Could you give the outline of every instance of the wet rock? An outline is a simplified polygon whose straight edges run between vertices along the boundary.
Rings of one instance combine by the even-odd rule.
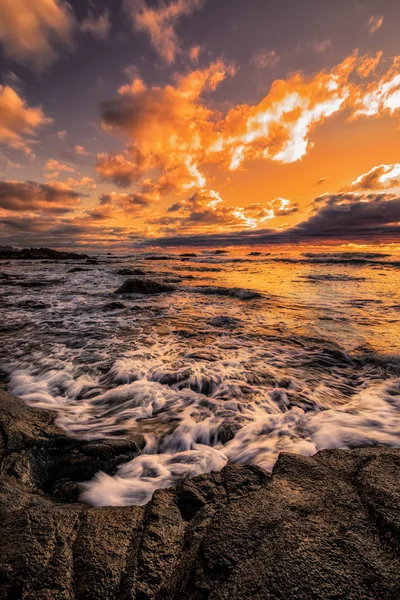
[[[114,302],[110,302],[106,304],[102,307],[102,310],[106,312],[108,311],[112,311],[119,310],[126,308],[126,305],[121,302],[115,301]]]
[[[239,327],[242,325],[242,321],[239,319],[234,317],[226,316],[216,316],[210,320],[210,325],[221,328],[234,328]]]
[[[150,255],[152,256],[147,256],[143,258],[146,260],[157,261],[161,261],[170,260],[171,258],[170,256],[164,255]]]
[[[124,268],[117,271],[116,272],[117,275],[123,275],[127,276],[138,275],[146,275],[145,271],[139,268],[129,269],[131,268]]]
[[[150,279],[133,278],[127,280],[116,290],[115,294],[140,294],[151,295],[168,292],[172,292],[176,290],[176,286],[171,284]]]
[[[241,288],[228,288],[213,286],[197,286],[192,288],[188,291],[191,291],[208,295],[213,295],[228,296],[236,298],[243,300],[250,300],[264,297],[260,293],[255,291]]]
[[[214,253],[216,255],[221,255],[228,254],[229,252],[229,251],[221,249],[217,250],[215,250]]]
[[[89,259],[88,255],[69,252],[62,252],[47,248],[42,248],[18,249],[10,247],[0,247],[0,259],[9,259],[9,258],[21,260],[51,260],[55,261],[64,260],[80,260]]]
[[[79,494],[79,483],[74,478],[83,470],[87,476],[101,461],[113,471],[120,454],[125,458],[134,450],[127,441],[125,447],[107,440],[85,443],[67,439],[54,424],[54,413],[30,408],[0,391],[0,536],[0,597],[5,599],[92,600],[116,599],[123,600],[201,600],[316,600],[393,600],[398,597],[400,581],[400,449],[386,447],[351,450],[326,450],[311,458],[281,453],[271,477],[257,466],[226,466],[221,472],[202,475],[172,488],[157,491],[146,507],[112,507],[94,508],[68,500]],[[42,488],[50,472],[57,478],[48,491]]]
[[[195,253],[183,253],[179,254],[180,257],[187,258],[192,258],[197,257],[197,254]]]
[[[251,252],[247,255],[250,256],[261,256],[262,254],[262,252],[258,252],[255,251]]]
[[[98,259],[94,258],[89,258],[86,260],[86,264],[94,265],[98,265]]]

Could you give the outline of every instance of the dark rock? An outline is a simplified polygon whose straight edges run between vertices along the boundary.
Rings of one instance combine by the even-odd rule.
[[[149,279],[135,278],[133,279],[128,279],[116,290],[115,294],[143,294],[150,295],[162,293],[167,292],[172,292],[176,290],[176,286],[174,285]]]
[[[262,252],[258,252],[255,251],[251,252],[247,255],[250,256],[261,256],[262,254]]]
[[[189,258],[197,257],[198,255],[195,253],[181,253],[183,254],[179,254],[180,257]]]
[[[242,325],[242,321],[240,319],[228,316],[216,316],[210,320],[210,324],[215,327],[228,328],[234,328],[239,327]]]
[[[214,253],[215,255],[219,255],[228,254],[229,252],[230,251],[219,249],[221,250],[215,250]]]
[[[123,302],[113,301],[115,302],[110,302],[104,305],[102,308],[103,311],[111,311],[118,310],[126,308],[125,304],[121,303]]]
[[[86,260],[86,264],[96,265],[98,264],[98,260],[95,258],[89,258]]]
[[[271,478],[258,467],[231,465],[216,473],[206,474],[183,482],[176,487],[157,491],[148,506],[93,508],[66,500],[77,496],[80,484],[75,479],[82,470],[89,475],[97,465],[105,464],[112,472],[121,456],[124,460],[135,452],[134,442],[109,441],[83,442],[67,439],[55,425],[53,412],[27,408],[21,402],[0,391],[1,461],[0,498],[0,597],[5,599],[88,600],[206,600],[393,600],[399,597],[400,575],[400,449],[386,448],[323,451],[311,458],[281,453]],[[42,489],[50,474],[53,478],[49,491]]]
[[[124,268],[119,270],[115,273],[118,275],[132,276],[133,275],[146,275],[145,271],[139,268],[129,269],[131,268]]]
[[[170,256],[162,255],[150,255],[152,256],[148,256],[144,257],[145,260],[160,261],[170,260],[171,258]]]
[[[0,259],[9,259],[9,258],[21,260],[57,260],[81,260],[90,258],[85,254],[79,254],[71,252],[62,252],[47,248],[39,248],[21,249],[21,250],[9,247],[0,247]]]

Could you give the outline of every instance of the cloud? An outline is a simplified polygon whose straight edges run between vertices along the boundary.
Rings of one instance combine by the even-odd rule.
[[[176,77],[175,85],[147,87],[142,80],[135,79],[132,85],[121,87],[116,98],[102,103],[101,108],[103,129],[115,134],[125,134],[133,143],[127,156],[99,154],[96,167],[101,176],[122,186],[129,186],[148,171],[156,170],[159,174],[156,184],[164,189],[187,190],[193,187],[204,187],[205,181],[197,166],[200,155],[204,157],[214,129],[213,112],[201,102],[202,94],[215,90],[218,84],[235,71],[232,66],[226,65],[221,61],[216,61],[207,68],[193,71],[187,75]]]
[[[68,3],[55,0],[0,0],[0,41],[7,56],[16,62],[33,67],[36,71],[41,71],[48,67],[57,60],[60,47],[71,47],[74,25],[74,16]]]
[[[89,156],[90,154],[91,153],[87,151],[84,146],[80,145],[75,145],[75,152],[80,156]]]
[[[314,43],[314,50],[315,52],[320,54],[332,49],[332,43],[330,39],[323,39],[325,40],[318,41]]]
[[[148,219],[147,223],[153,225],[162,225],[167,232],[171,226],[185,232],[196,231],[200,226],[202,231],[229,230],[248,228],[254,229],[263,225],[267,221],[279,217],[283,217],[297,212],[298,208],[296,204],[292,204],[289,200],[279,198],[263,203],[252,203],[244,207],[224,205],[221,197],[216,191],[204,189],[197,192],[187,199],[170,206],[167,212],[173,213],[173,217],[165,214]]]
[[[143,243],[147,245],[172,246],[210,246],[233,245],[266,244],[274,245],[287,244],[299,244],[331,241],[335,242],[382,243],[394,241],[398,241],[400,233],[400,198],[394,195],[386,194],[370,194],[342,193],[342,194],[322,196],[314,200],[314,213],[306,220],[293,227],[284,230],[264,229],[253,229],[242,231],[221,232],[214,234],[198,234],[150,238]]]
[[[194,46],[190,49],[189,54],[190,59],[194,62],[198,62],[201,50],[201,47],[197,45],[198,46]]]
[[[136,218],[142,216],[143,212],[149,205],[149,200],[143,195],[139,193],[134,193],[130,194],[124,193],[111,192],[110,194],[104,194],[100,196],[99,205],[89,213],[91,217],[97,220],[107,220],[125,216],[128,214],[131,218]]]
[[[95,190],[97,187],[94,181],[91,177],[85,176],[83,176],[80,180],[72,177],[67,178],[63,183],[68,186],[71,187],[80,187],[85,188],[89,190]]]
[[[45,214],[38,216],[24,216],[16,215],[0,217],[0,235],[3,243],[22,247],[31,246],[43,246],[57,248],[87,249],[92,248],[97,248],[102,245],[110,249],[114,246],[120,249],[123,245],[131,247],[133,239],[143,238],[143,227],[141,231],[135,227],[123,227],[106,225],[103,221],[98,222],[94,219],[88,219],[88,215],[68,217]]]
[[[135,160],[131,160],[122,154],[115,154],[101,153],[97,155],[97,161],[95,167],[102,180],[114,183],[120,187],[128,187],[137,182],[143,172],[142,164],[140,158],[136,154]]]
[[[274,49],[269,51],[261,51],[253,55],[250,60],[250,64],[256,68],[262,70],[275,67],[281,60]]]
[[[364,56],[360,64],[357,69],[357,73],[358,73],[360,77],[365,78],[369,77],[375,70],[381,61],[383,54],[382,50],[381,52],[377,52],[375,56],[370,57],[367,55]]]
[[[355,103],[354,117],[364,117],[380,116],[387,114],[393,115],[400,107],[400,57],[394,57],[392,65],[382,77],[369,83],[365,90],[358,91],[359,97]],[[369,64],[366,59],[363,64]]]
[[[25,100],[19,96],[17,92],[10,87],[0,85],[0,143],[5,144],[15,149],[24,151],[27,154],[32,154],[31,146],[35,143],[34,137],[36,134],[37,129],[52,122],[52,119],[47,118],[40,107],[36,107],[32,108],[27,105]]]
[[[80,203],[80,199],[79,194],[68,186],[62,183],[54,182],[51,184],[40,184],[33,181],[0,181],[0,208],[7,211],[18,212],[24,212],[39,211],[43,213],[48,213],[59,214],[69,212],[75,209]]]
[[[161,0],[157,7],[153,8],[144,0],[124,0],[125,10],[131,19],[134,29],[146,33],[149,37],[153,47],[163,60],[168,64],[172,64],[180,50],[180,45],[176,34],[175,27],[182,16],[189,16],[204,5],[204,0],[172,0],[168,2]]]
[[[83,33],[87,33],[91,35],[99,40],[107,40],[111,27],[110,15],[108,10],[106,9],[103,13],[97,16],[93,12],[89,12],[87,17],[80,23],[80,28]]]
[[[381,28],[384,22],[384,16],[371,16],[371,17],[368,22],[368,28],[371,35]]]
[[[373,191],[389,189],[400,186],[400,163],[394,164],[384,164],[374,167],[368,172],[360,176],[352,183],[351,188],[353,190],[375,190]]]
[[[75,173],[76,169],[70,166],[60,162],[55,159],[48,159],[44,167],[46,171],[50,171],[53,172],[51,176],[54,176],[54,172],[61,172],[59,171],[70,173]]]
[[[119,186],[131,188],[154,204],[170,195],[179,198],[179,202],[171,198],[176,214],[155,215],[148,224],[172,228],[174,224],[185,231],[195,227],[196,222],[202,229],[216,226],[220,229],[259,228],[270,218],[289,216],[293,204],[288,209],[264,203],[254,208],[230,206],[222,201],[215,203],[217,191],[213,190],[207,176],[210,164],[225,171],[244,168],[249,161],[274,161],[280,163],[291,163],[301,160],[313,147],[312,134],[316,128],[334,116],[344,111],[352,119],[365,117],[364,106],[368,97],[379,92],[379,102],[392,107],[393,115],[396,110],[394,105],[400,85],[398,72],[399,58],[395,58],[385,73],[378,75],[374,72],[382,56],[360,56],[356,52],[328,71],[324,70],[311,76],[296,72],[287,79],[274,81],[268,93],[257,104],[242,104],[231,108],[224,113],[211,103],[209,97],[226,78],[235,74],[235,67],[219,60],[202,69],[195,69],[183,75],[175,75],[171,83],[161,86],[147,86],[136,70],[133,74],[131,83],[121,86],[116,97],[101,103],[102,126],[103,130],[123,138],[128,144],[122,154],[98,154],[96,168],[102,178]],[[181,200],[189,194],[192,200]]]

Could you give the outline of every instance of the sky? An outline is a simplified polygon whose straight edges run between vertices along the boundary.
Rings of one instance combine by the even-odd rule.
[[[0,245],[53,247],[57,248],[204,247],[256,245],[318,245],[383,246],[400,244],[400,1],[385,0],[149,0],[0,0]]]

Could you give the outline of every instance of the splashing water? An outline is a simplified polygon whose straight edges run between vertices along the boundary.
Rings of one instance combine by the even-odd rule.
[[[0,302],[4,323],[0,326],[2,374],[8,390],[33,405],[58,411],[57,423],[71,435],[87,439],[144,435],[146,444],[143,454],[121,466],[114,477],[101,473],[83,485],[81,499],[96,506],[142,504],[148,502],[155,489],[166,487],[185,477],[219,470],[228,463],[253,463],[270,471],[281,450],[310,455],[323,448],[342,448],[383,444],[400,445],[400,361],[398,349],[400,294],[397,257],[375,254],[254,255],[249,259],[244,248],[240,254],[217,256],[205,252],[184,261],[175,255],[153,263],[144,256],[105,258],[89,270],[70,273],[71,263],[17,263],[2,266]],[[129,268],[141,268],[153,279],[177,284],[177,291],[153,296],[130,295],[117,297],[113,293],[126,278],[116,271]]]

